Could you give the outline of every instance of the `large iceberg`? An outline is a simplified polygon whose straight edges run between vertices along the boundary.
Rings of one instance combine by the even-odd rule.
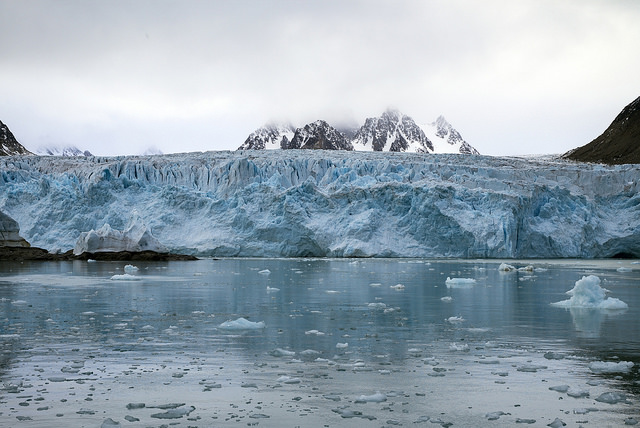
[[[125,230],[131,211],[136,210],[153,235],[172,252],[206,256],[473,257],[514,258],[570,257],[591,258],[628,254],[640,256],[640,165],[603,166],[550,159],[532,159],[404,153],[353,152],[296,150],[216,152],[130,157],[53,158],[33,156],[0,158],[0,209],[20,223],[23,236],[34,245],[54,251],[73,248],[80,233],[108,226],[116,230]]]

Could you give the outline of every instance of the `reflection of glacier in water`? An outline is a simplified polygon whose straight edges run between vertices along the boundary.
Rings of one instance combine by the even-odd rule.
[[[109,278],[125,273],[125,262],[3,263],[0,284],[0,426],[77,426],[137,422],[143,426],[177,422],[183,426],[245,426],[349,426],[378,425],[481,426],[514,425],[546,426],[558,418],[570,425],[586,420],[593,426],[621,425],[629,418],[638,418],[638,366],[640,362],[639,283],[634,271],[617,271],[618,262],[534,263],[534,268],[499,273],[497,262],[400,260],[228,259],[191,262],[137,263],[138,271],[128,266],[126,272],[139,278],[135,281],[116,281]],[[599,311],[552,308],[587,270],[606,281],[606,287],[630,308],[611,317]],[[625,372],[591,371],[589,367],[609,366],[623,362]]]

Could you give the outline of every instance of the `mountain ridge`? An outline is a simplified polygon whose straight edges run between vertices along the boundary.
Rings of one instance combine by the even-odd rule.
[[[467,143],[458,131],[441,115],[433,122],[422,125],[415,122],[411,117],[393,109],[388,109],[379,116],[367,118],[362,126],[352,129],[336,128],[321,120],[296,128],[289,123],[281,124],[270,122],[252,132],[237,150],[294,149],[318,149],[360,151],[382,151],[399,152],[480,154],[474,147]],[[297,134],[299,139],[293,141]]]

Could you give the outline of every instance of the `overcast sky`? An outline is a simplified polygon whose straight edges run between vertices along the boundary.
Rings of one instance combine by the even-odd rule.
[[[495,155],[560,153],[587,143],[604,131],[621,109],[640,95],[640,1],[634,0],[361,0],[277,1],[215,0],[99,0],[0,0],[0,118],[23,145],[33,150],[43,145],[73,145],[100,155],[139,154],[153,146],[164,152],[235,150],[252,131],[271,120],[291,120],[297,127],[318,119],[362,124],[367,117],[378,116],[389,107],[396,108],[421,123],[430,123],[443,114],[480,153]]]

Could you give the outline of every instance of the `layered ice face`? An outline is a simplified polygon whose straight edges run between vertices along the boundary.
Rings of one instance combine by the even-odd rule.
[[[113,231],[126,231],[133,211],[137,211],[144,228],[134,228],[126,241],[166,247],[170,251],[201,256],[285,257],[387,257],[604,258],[622,254],[640,255],[640,165],[607,166],[543,159],[498,158],[475,156],[309,150],[264,151],[216,152],[134,157],[96,158],[9,157],[0,160],[0,209],[18,222],[23,237],[33,245],[53,251],[73,249],[81,234],[93,231],[93,238],[110,242],[117,238]],[[87,239],[83,248],[88,250],[94,241]]]

